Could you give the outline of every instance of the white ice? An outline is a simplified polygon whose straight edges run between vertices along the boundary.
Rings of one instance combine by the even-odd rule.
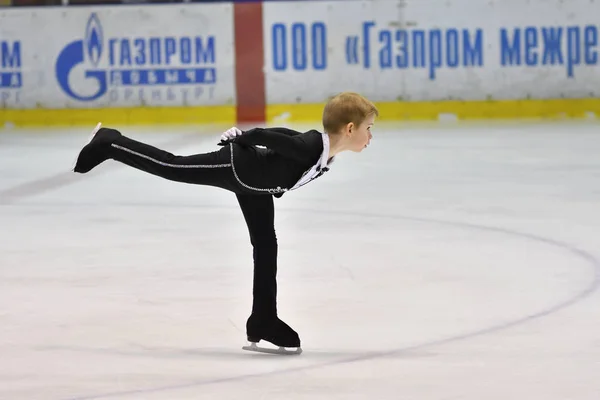
[[[342,154],[326,175],[276,201],[276,225],[279,242],[279,314],[300,333],[304,352],[301,356],[285,357],[245,352],[245,322],[251,306],[252,260],[247,231],[233,194],[217,189],[170,182],[110,161],[83,177],[69,172],[72,161],[89,134],[88,129],[4,129],[0,135],[0,399],[110,399],[129,400],[248,399],[541,400],[598,400],[600,396],[600,128],[597,122],[526,122],[375,125],[372,145],[361,154]],[[214,150],[223,127],[180,126],[176,127],[121,127],[124,134],[180,154]]]

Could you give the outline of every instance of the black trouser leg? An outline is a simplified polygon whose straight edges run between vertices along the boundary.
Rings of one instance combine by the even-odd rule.
[[[241,195],[237,194],[237,198],[240,205],[249,230],[253,251],[254,266],[252,315],[248,318],[246,325],[248,340],[252,342],[257,342],[263,339],[279,346],[288,347],[300,347],[300,339],[298,334],[288,325],[279,319],[277,315],[277,252],[278,248],[274,225],[274,210],[273,195]]]
[[[277,313],[276,299],[277,295],[277,284],[276,280],[277,270],[277,254],[278,248],[274,225],[274,204],[272,195],[242,195],[238,194],[237,198],[249,230],[250,238],[253,249],[254,270],[253,283],[253,299],[252,314],[267,319],[276,317]]]
[[[227,146],[218,151],[202,154],[198,154],[187,156],[179,156],[124,136],[121,136],[112,142],[109,154],[110,158],[151,174],[170,180],[186,183],[215,186],[234,191],[236,186],[231,167],[230,150]]]

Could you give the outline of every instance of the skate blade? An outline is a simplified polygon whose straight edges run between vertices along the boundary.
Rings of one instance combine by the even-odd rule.
[[[94,137],[99,130],[100,130],[102,124],[100,121],[100,124],[99,122],[91,133],[88,140],[82,148],[84,147],[91,142]],[[74,172],[75,167],[77,164],[78,159],[79,161],[79,154],[81,153],[81,149],[80,151],[72,164],[71,171],[72,172]]]
[[[302,349],[299,347],[294,350],[288,350],[284,347],[280,347],[276,349],[261,347],[257,346],[256,343],[252,343],[248,346],[243,346],[242,348],[243,350],[256,352],[281,355],[298,355],[302,353]]]

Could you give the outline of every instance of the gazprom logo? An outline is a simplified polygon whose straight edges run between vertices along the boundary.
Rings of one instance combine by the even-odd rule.
[[[107,94],[116,102],[131,101],[147,103],[171,101],[186,102],[191,97],[204,95],[206,84],[216,84],[215,36],[163,36],[106,37],[100,19],[95,12],[88,18],[83,39],[71,42],[62,49],[56,60],[56,77],[60,87],[71,98],[81,101],[94,101]],[[174,89],[180,87],[179,93]],[[193,85],[193,91],[188,89]]]

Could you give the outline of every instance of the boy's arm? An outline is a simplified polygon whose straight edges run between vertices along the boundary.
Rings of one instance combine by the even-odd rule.
[[[317,153],[316,149],[302,137],[298,137],[297,133],[292,136],[288,133],[282,133],[281,129],[288,131],[295,132],[284,128],[267,129],[259,128],[255,128],[245,132],[227,141],[242,145],[262,145],[282,155],[296,160],[301,162],[305,162],[314,157],[313,153]]]
[[[282,127],[274,127],[272,128],[268,128],[268,130],[284,134],[291,136],[295,136],[300,134],[302,133],[288,128]]]
[[[233,139],[246,133],[242,131],[237,127],[233,127],[225,131],[221,136],[221,140],[226,143],[229,139]],[[278,127],[271,128],[268,128],[268,130],[274,132],[284,134],[290,136],[296,136],[302,133],[288,128]],[[262,128],[257,128],[250,130],[253,131],[257,130]]]

